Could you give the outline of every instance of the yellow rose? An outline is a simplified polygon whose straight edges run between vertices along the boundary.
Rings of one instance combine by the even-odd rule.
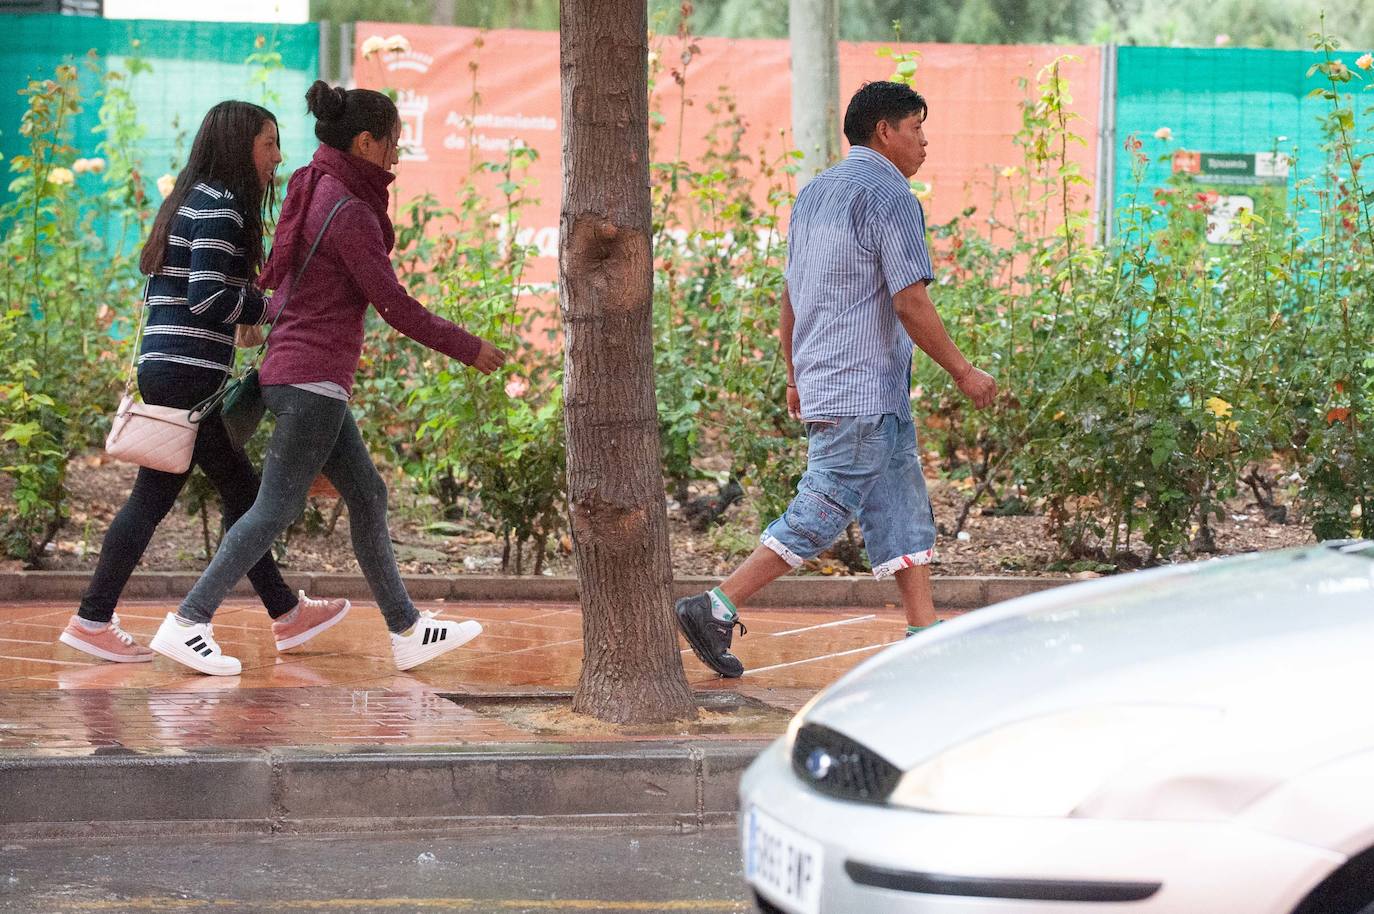
[[[394,34],[386,39],[386,50],[395,53],[405,53],[411,51],[411,45],[408,39],[400,34]]]
[[[156,184],[158,191],[164,199],[170,195],[175,185],[176,177],[170,174],[165,174],[157,179]]]
[[[63,186],[72,184],[75,179],[73,172],[69,169],[64,167],[53,167],[48,174],[47,181],[52,184],[58,186]]]
[[[388,42],[381,36],[377,35],[373,35],[365,39],[361,47],[362,56],[366,59],[369,59],[380,51],[385,50]]]
[[[1001,177],[1008,179],[1016,177],[1020,174],[1020,168],[1013,166],[1009,166],[1002,169],[1000,173]]]
[[[1356,66],[1361,69],[1366,71],[1374,69],[1374,54],[1369,53],[1365,53],[1356,60]]]
[[[1219,419],[1228,418],[1232,412],[1232,405],[1223,399],[1214,396],[1207,399],[1204,405],[1206,410],[1210,412]]]

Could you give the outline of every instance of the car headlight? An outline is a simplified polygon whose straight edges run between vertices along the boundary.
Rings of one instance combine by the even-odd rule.
[[[805,717],[821,698],[824,692],[818,692],[811,697],[792,718],[785,732],[784,743],[786,753],[789,757],[797,739],[798,732],[803,725]]]
[[[1066,817],[1119,771],[1151,754],[1196,735],[1216,722],[1222,712],[1213,708],[1165,705],[1119,705],[1076,709],[1018,721],[960,743],[905,773],[889,798],[891,804],[927,811],[971,815],[1042,817]]]

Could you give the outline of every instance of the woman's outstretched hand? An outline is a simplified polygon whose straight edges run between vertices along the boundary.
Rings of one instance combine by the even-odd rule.
[[[507,354],[486,340],[482,340],[478,355],[473,363],[472,367],[485,375],[490,374],[504,365],[507,360]]]

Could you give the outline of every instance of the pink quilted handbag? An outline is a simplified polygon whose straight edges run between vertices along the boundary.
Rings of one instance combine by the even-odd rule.
[[[190,468],[198,426],[189,419],[190,410],[146,404],[137,400],[127,389],[120,403],[105,444],[106,452],[114,459],[173,474],[184,473]]]
[[[191,410],[145,404],[134,396],[137,360],[144,327],[143,303],[146,298],[148,287],[146,283],[139,301],[138,328],[132,347],[132,355],[124,392],[105,443],[105,451],[114,459],[173,474],[185,473],[191,465],[198,426],[191,418]]]

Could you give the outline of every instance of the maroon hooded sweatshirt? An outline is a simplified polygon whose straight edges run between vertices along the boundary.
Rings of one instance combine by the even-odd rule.
[[[430,312],[407,292],[397,278],[389,256],[396,237],[387,210],[392,173],[361,158],[321,144],[309,165],[297,170],[290,179],[271,254],[258,284],[276,289],[267,314],[281,313],[270,333],[267,352],[261,368],[262,384],[277,385],[331,381],[351,392],[362,349],[366,309],[370,302],[389,325],[422,345],[471,365],[480,351],[481,339]],[[336,202],[349,196],[330,223],[297,288],[292,288],[301,263]]]

